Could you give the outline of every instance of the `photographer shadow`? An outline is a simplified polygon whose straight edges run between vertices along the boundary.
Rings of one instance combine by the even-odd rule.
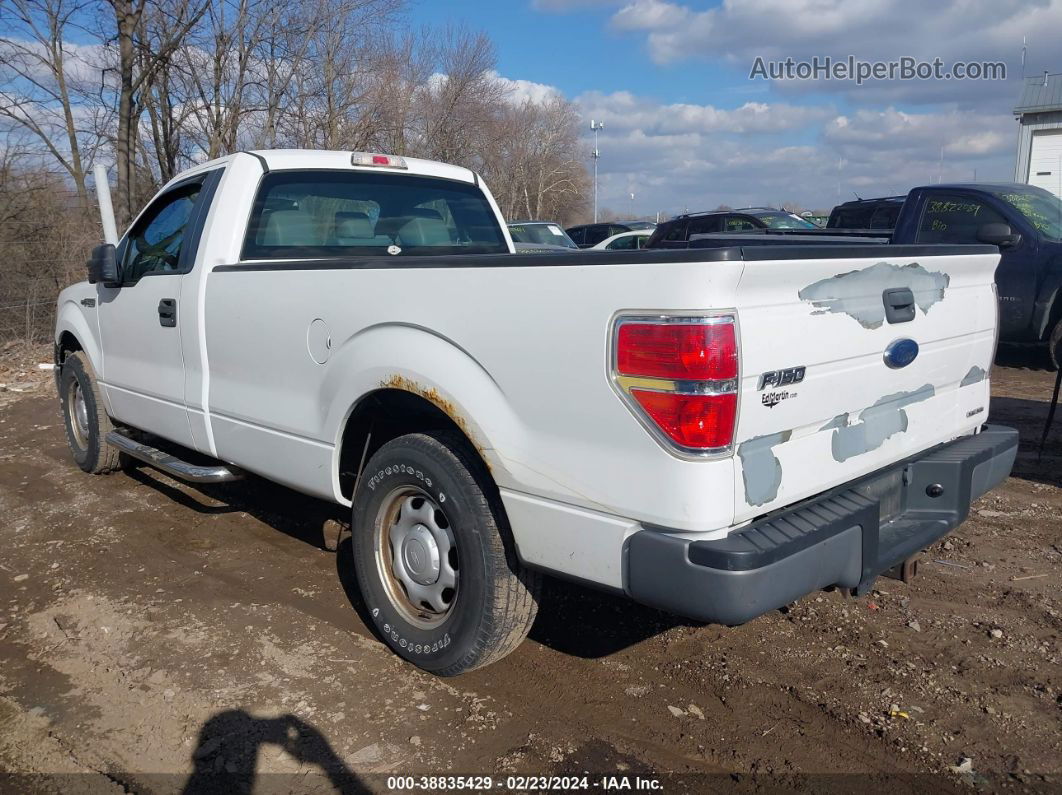
[[[185,795],[198,795],[202,793],[234,793],[308,791],[314,777],[318,778],[321,791],[332,791],[345,794],[367,793],[371,791],[359,776],[337,755],[324,735],[311,724],[291,714],[273,718],[257,718],[240,709],[219,712],[202,725],[192,757],[194,769],[181,791]],[[258,774],[260,752],[267,746],[276,746],[301,764],[299,772]],[[317,767],[316,771],[306,771],[306,766]],[[256,788],[256,778],[265,778],[260,783]]]

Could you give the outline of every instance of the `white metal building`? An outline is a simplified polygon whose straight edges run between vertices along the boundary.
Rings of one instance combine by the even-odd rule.
[[[1038,77],[1025,78],[1021,97],[1014,113],[1019,123],[1019,133],[1015,172],[1015,181],[1028,183],[1048,190],[1062,198],[1062,74],[1044,74]]]

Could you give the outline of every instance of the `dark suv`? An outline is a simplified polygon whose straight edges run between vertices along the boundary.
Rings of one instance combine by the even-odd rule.
[[[610,222],[575,226],[565,230],[567,234],[576,244],[579,248],[589,248],[611,236],[624,232],[633,231],[632,227],[620,223]]]
[[[826,225],[826,229],[857,229],[890,230],[894,228],[901,208],[906,196],[893,196],[870,199],[859,199],[843,203],[833,208]]]
[[[680,215],[659,224],[646,245],[647,248],[685,248],[693,235],[716,233],[739,233],[756,232],[767,229],[810,230],[820,229],[813,224],[787,211],[770,208],[745,208],[738,210],[714,211]]]

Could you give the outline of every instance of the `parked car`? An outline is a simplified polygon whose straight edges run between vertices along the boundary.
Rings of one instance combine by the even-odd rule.
[[[550,246],[556,246],[573,249],[577,247],[561,226],[553,222],[531,221],[517,221],[508,224],[509,233],[514,243],[521,244],[534,244]]]
[[[593,585],[700,620],[736,625],[829,585],[866,593],[876,581],[960,524],[976,499],[1008,475],[1017,449],[1016,431],[985,424],[996,321],[992,278],[1000,253],[992,246],[930,246],[742,247],[666,251],[515,255],[503,221],[484,182],[464,167],[377,154],[284,150],[235,154],[193,167],[165,185],[118,242],[95,248],[85,280],[59,295],[54,339],[57,386],[73,460],[87,473],[113,472],[133,458],[187,481],[220,483],[248,472],[351,510],[351,557],[366,617],[396,654],[437,675],[457,674],[497,660],[519,645],[536,615],[541,570]]]
[[[884,230],[893,229],[905,198],[903,195],[869,199],[859,199],[843,203],[833,208],[825,227],[831,229]]]
[[[765,208],[752,208],[739,210],[713,211],[681,215],[657,225],[646,247],[653,248],[685,248],[690,238],[696,235],[716,233],[740,233],[771,229],[799,229],[814,230],[819,229],[815,225],[787,212]]]
[[[650,236],[650,231],[643,229],[633,231],[618,233],[594,245],[592,249],[617,250],[622,250],[643,249]]]
[[[613,222],[574,226],[565,230],[568,235],[580,248],[589,248],[614,235],[624,232],[633,231],[630,227]]]

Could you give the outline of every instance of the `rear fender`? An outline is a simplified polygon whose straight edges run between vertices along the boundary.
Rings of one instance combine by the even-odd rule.
[[[319,403],[326,408],[325,434],[335,441],[333,486],[337,499],[343,502],[339,481],[339,459],[342,436],[348,418],[363,397],[380,389],[400,389],[420,396],[445,413],[466,435],[488,467],[499,486],[512,485],[512,477],[497,450],[520,450],[525,433],[497,384],[479,362],[452,341],[421,327],[403,324],[381,324],[364,330],[342,344],[331,356]]]

